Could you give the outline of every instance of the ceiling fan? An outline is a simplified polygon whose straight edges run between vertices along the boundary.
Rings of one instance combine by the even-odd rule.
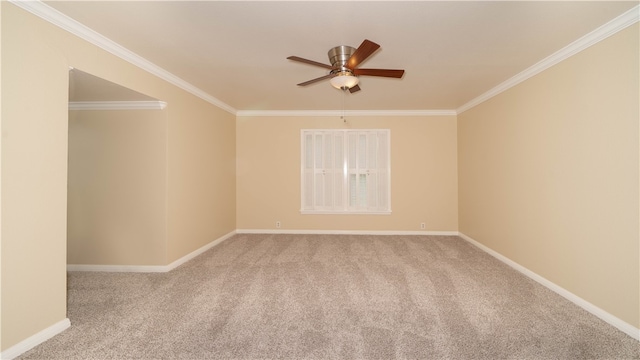
[[[365,39],[357,49],[344,45],[335,47],[328,51],[328,55],[331,65],[326,64],[294,56],[287,57],[287,59],[325,68],[331,71],[329,74],[296,85],[301,86],[305,86],[323,80],[330,79],[332,86],[353,93],[360,90],[358,76],[374,76],[383,77],[400,78],[404,75],[404,70],[383,69],[360,69],[356,67],[375,52],[381,46],[371,41]]]

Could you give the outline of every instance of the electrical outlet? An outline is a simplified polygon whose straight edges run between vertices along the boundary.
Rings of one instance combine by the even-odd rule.
[[[420,228],[424,230],[426,227],[426,225],[423,221],[420,225]]]
[[[281,222],[280,221],[276,221],[275,226],[276,224],[276,228],[280,228],[281,226]]]

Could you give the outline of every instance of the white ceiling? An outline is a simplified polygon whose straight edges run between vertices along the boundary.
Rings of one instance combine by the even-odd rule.
[[[198,88],[236,110],[331,110],[344,108],[358,110],[455,110],[637,5],[639,1],[529,1],[406,1],[299,1],[180,1],[176,2],[162,1],[46,1],[49,5]],[[403,79],[360,77],[361,91],[344,95],[325,80],[302,88],[295,84],[327,74],[325,69],[287,60],[287,56],[294,55],[328,64],[327,51],[337,45],[358,46],[365,38],[380,44],[381,48],[359,67],[405,69]]]

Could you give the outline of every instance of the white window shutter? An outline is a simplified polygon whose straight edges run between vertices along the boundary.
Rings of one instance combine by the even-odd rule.
[[[314,180],[313,161],[314,157],[313,152],[314,145],[313,140],[313,134],[309,133],[303,133],[302,140],[303,138],[303,154],[302,177],[302,210],[312,210],[314,202],[313,197],[314,192],[313,187]]]
[[[336,133],[334,136],[334,171],[332,175],[332,179],[334,199],[334,210],[344,210],[344,195],[343,197],[345,179],[344,172],[345,168],[344,149],[344,137],[343,133]]]
[[[390,212],[389,203],[389,130],[303,130],[301,138],[302,158],[301,187],[302,201],[302,210],[313,212],[373,212],[386,213]]]
[[[326,210],[332,210],[334,202],[333,195],[333,176],[334,172],[333,163],[333,134],[329,133],[324,133],[322,138],[323,142],[322,146],[323,150],[323,162],[321,172],[322,170],[323,192],[323,198],[322,207]]]
[[[390,152],[389,143],[389,132],[379,133],[378,139],[377,154],[378,161],[377,163],[378,177],[377,175],[378,181],[377,191],[378,207],[381,209],[390,209],[389,196],[390,198],[390,185],[389,156]]]

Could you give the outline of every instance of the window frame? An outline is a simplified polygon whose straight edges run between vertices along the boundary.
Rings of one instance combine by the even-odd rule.
[[[346,214],[387,215],[391,214],[391,136],[390,129],[301,129],[300,144],[300,197],[300,214]],[[369,141],[371,135],[375,135],[375,167],[358,165],[354,168],[349,166],[351,150],[349,146],[350,134],[359,137],[365,135],[365,157],[371,155],[371,150]],[[350,199],[349,175],[354,173],[361,176],[366,176],[365,181],[368,189],[364,200],[365,204],[370,200],[370,196],[374,196],[376,206],[351,206]],[[328,181],[334,182],[331,188],[333,198],[335,202],[335,192],[339,187],[341,204],[334,203],[330,206],[316,205],[318,186],[326,186],[326,174],[334,175]],[[335,139],[340,138],[342,142],[341,153],[341,164],[334,162],[333,166],[327,167],[324,155],[334,156],[337,149]],[[326,152],[327,143],[323,137],[321,160],[322,165],[317,167],[317,136],[328,136],[333,137],[330,142],[331,150]],[[310,135],[312,140],[311,154],[307,154],[306,137]],[[355,159],[362,158],[362,154],[356,145]],[[322,174],[322,183],[318,184],[316,179]],[[341,180],[338,186],[335,175],[341,176]],[[305,160],[309,158],[313,164],[309,167]],[[371,174],[375,175],[375,180],[368,180]],[[309,185],[311,194],[305,194]],[[374,189],[371,189],[371,182],[375,182]],[[380,148],[383,139],[385,148]],[[381,190],[380,186],[387,186]],[[307,186],[304,181],[308,181]]]

